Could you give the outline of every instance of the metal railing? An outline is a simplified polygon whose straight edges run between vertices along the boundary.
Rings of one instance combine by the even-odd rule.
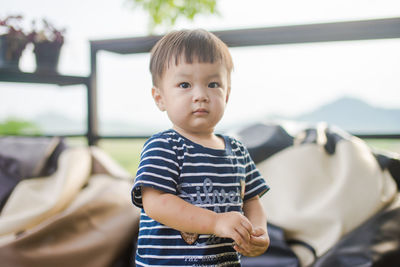
[[[400,38],[400,18],[387,18],[381,19],[327,23],[259,28],[220,31],[212,32],[215,34],[230,47],[256,46],[277,45],[301,43],[327,42],[340,41]],[[100,138],[114,139],[131,138],[145,138],[145,136],[101,136],[98,134],[96,102],[97,54],[100,50],[121,54],[125,54],[144,53],[149,52],[154,45],[162,36],[159,35],[155,36],[149,36],[100,40],[90,41],[91,53],[91,67],[90,84],[91,98],[89,101],[89,121],[88,130],[89,143],[94,144]],[[400,134],[383,134],[370,133],[354,135],[363,138],[390,139],[400,139]]]

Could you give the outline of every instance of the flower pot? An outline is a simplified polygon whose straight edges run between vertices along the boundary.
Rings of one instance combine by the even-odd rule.
[[[22,53],[26,46],[28,42],[28,38],[23,34],[5,34],[0,36],[0,68],[7,69],[19,70],[19,61]]]
[[[58,65],[60,52],[62,45],[62,43],[46,41],[34,43],[34,51],[36,62],[36,72],[43,73],[57,73],[57,69]]]

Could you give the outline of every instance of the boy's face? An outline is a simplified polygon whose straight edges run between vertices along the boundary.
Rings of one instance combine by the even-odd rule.
[[[189,134],[196,134],[213,133],[215,127],[222,117],[229,97],[230,89],[228,85],[228,72],[226,68],[223,64],[218,62],[212,63],[200,63],[196,61],[192,63],[186,63],[182,59],[178,65],[172,64],[166,69],[158,87],[153,87],[152,92],[153,97],[157,105],[161,111],[166,111],[173,124],[173,128],[179,132]]]

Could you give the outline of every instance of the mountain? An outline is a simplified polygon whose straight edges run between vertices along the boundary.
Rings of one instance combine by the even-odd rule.
[[[359,99],[347,97],[343,97],[316,109],[313,111],[290,119],[299,121],[315,123],[323,121],[327,122],[328,124],[335,125],[347,131],[354,133],[400,133],[400,109],[389,109],[372,106],[365,102]]]
[[[365,102],[356,98],[344,97],[315,109],[311,112],[294,117],[268,116],[268,119],[275,120],[283,119],[311,123],[317,123],[323,121],[341,128],[349,132],[357,134],[368,133],[400,133],[400,109],[388,109],[372,106]],[[86,133],[86,121],[69,118],[61,114],[48,112],[37,116],[34,120],[45,134],[65,134]],[[99,122],[100,134],[105,135],[149,135],[170,126],[156,124],[149,122],[128,122],[116,120],[107,120]],[[235,127],[240,128],[243,126],[243,122],[236,122],[219,129],[220,132],[225,132]]]
[[[85,130],[86,128],[84,120],[76,120],[59,113],[49,112],[45,112],[47,113],[42,113],[36,116],[32,121],[37,124],[43,133],[48,134],[55,134],[53,135],[62,134],[77,134],[81,133],[82,134],[86,132]]]
[[[114,120],[104,121],[104,122],[100,124],[100,133],[103,135],[135,135],[148,136],[159,131],[163,129],[162,125],[146,122],[140,121],[142,122],[128,121],[130,122]],[[164,127],[165,129],[168,125]]]

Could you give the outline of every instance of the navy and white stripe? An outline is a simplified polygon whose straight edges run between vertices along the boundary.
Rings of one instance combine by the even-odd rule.
[[[238,141],[229,137],[220,135],[225,139],[225,149],[222,150],[207,148],[193,142],[173,130],[168,130],[152,136],[145,144],[141,154],[141,159],[132,191],[132,200],[134,204],[142,209],[136,259],[136,266],[239,266],[239,256],[232,247],[232,240],[208,235],[200,235],[195,244],[189,245],[182,239],[180,232],[161,224],[147,216],[143,209],[141,191],[142,186],[149,186],[158,190],[176,195],[194,205],[218,212],[238,211],[242,212],[242,202],[257,195],[261,196],[269,189],[256,167],[245,147]],[[243,200],[241,194],[241,184],[245,184],[245,192]]]

